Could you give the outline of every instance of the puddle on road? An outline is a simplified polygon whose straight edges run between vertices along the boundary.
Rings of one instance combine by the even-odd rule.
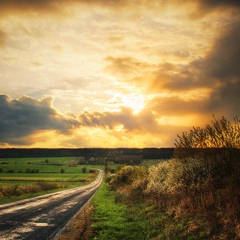
[[[37,227],[45,227],[50,226],[50,224],[43,222],[42,223],[40,222],[38,223],[30,223],[33,225]]]

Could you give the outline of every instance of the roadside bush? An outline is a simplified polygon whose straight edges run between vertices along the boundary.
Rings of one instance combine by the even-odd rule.
[[[180,160],[184,160],[188,157],[201,157],[202,161],[208,161],[212,165],[216,165],[219,170],[216,174],[217,175],[221,173],[221,177],[226,177],[223,174],[227,175],[232,173],[236,163],[240,161],[239,157],[240,155],[240,121],[236,116],[234,119],[234,123],[230,123],[230,121],[223,117],[218,121],[214,116],[214,120],[212,121],[212,125],[208,124],[203,128],[198,127],[194,127],[189,133],[183,132],[181,136],[177,134],[178,138],[175,140],[175,144],[174,157]]]
[[[203,239],[238,239],[240,232],[240,193],[239,189],[240,177],[240,129],[238,117],[234,119],[234,124],[232,124],[224,117],[219,120],[214,119],[211,125],[206,125],[206,128],[194,128],[188,133],[183,133],[176,142],[176,146],[174,154],[175,158],[145,168],[130,166],[123,167],[113,175],[109,175],[108,182],[112,188],[116,191],[115,201],[120,202],[136,201],[136,200],[151,202],[158,206],[159,211],[166,211],[176,219],[181,219],[188,224],[188,231],[199,237],[203,235],[209,237]]]
[[[106,180],[113,190],[117,190],[116,200],[118,201],[120,195],[121,202],[124,198],[127,201],[137,201],[145,199],[144,192],[147,186],[148,178],[147,179],[148,173],[148,169],[146,166],[142,167],[136,166],[125,166],[119,169],[118,169],[116,173],[114,174],[108,174]]]
[[[182,171],[176,170],[176,179],[179,183],[179,197],[180,201],[175,210],[183,215],[196,215],[204,217],[206,223],[211,226],[211,231],[219,232],[228,236],[222,239],[232,239],[236,237],[237,233],[237,229],[240,223],[240,194],[238,190],[240,181],[240,122],[236,116],[233,124],[224,117],[217,121],[215,117],[211,125],[207,124],[205,128],[198,128],[194,127],[189,133],[182,133],[176,141],[174,155],[179,163]]]
[[[35,193],[43,191],[51,190],[60,188],[60,186],[58,184],[54,183],[41,182],[39,183],[30,185],[22,186],[17,185],[11,186],[0,186],[0,197],[4,197],[17,196],[30,193]]]
[[[38,185],[36,186],[39,186],[42,191],[45,191],[59,188],[58,184],[56,183],[50,183],[44,182],[40,182],[36,184]]]
[[[214,116],[214,120],[212,121],[212,125],[208,124],[203,128],[198,127],[194,127],[189,133],[183,132],[181,136],[177,134],[178,138],[175,142],[175,145],[177,149],[181,148],[185,149],[192,148],[225,148],[229,149],[240,148],[240,122],[237,116],[234,118],[234,122],[233,124],[223,116],[219,121]],[[181,153],[180,155],[179,157],[181,157]]]
[[[71,160],[69,161],[65,164],[69,167],[77,167],[78,163],[79,163],[78,160]]]
[[[111,183],[112,186],[116,188],[119,187],[126,185],[130,185],[134,180],[135,172],[135,168],[132,166],[125,166],[118,170],[118,171]]]
[[[25,172],[28,173],[39,173],[39,169],[26,169]]]
[[[145,191],[149,182],[149,179],[148,174],[149,174],[148,170],[149,170],[147,166],[143,166],[145,167],[135,167],[134,181],[133,181],[129,190],[130,190],[128,194],[128,199],[129,197],[131,201],[142,201],[146,200],[148,196],[145,193]]]

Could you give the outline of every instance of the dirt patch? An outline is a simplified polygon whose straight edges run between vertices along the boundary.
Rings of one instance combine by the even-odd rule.
[[[91,203],[87,203],[84,208],[80,211],[61,233],[53,240],[68,240],[70,239],[73,240],[88,240],[91,234],[91,227],[90,229],[91,221],[91,217],[94,207],[89,204]]]

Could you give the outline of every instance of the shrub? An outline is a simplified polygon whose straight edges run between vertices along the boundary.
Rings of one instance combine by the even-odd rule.
[[[115,177],[112,182],[112,186],[117,187],[119,187],[123,185],[131,184],[134,179],[134,176],[135,170],[133,166],[124,166],[119,170],[115,176]]]
[[[43,192],[44,191],[60,188],[59,187],[57,183],[50,183],[44,182],[41,182],[37,183],[37,184]]]
[[[124,166],[116,171],[116,173],[114,174],[109,173],[106,180],[109,185],[110,183],[111,189],[115,190],[114,189],[118,191],[119,196],[121,196],[121,199],[125,199],[127,201],[143,200],[145,196],[144,195],[144,190],[146,189],[147,185],[148,168],[146,167],[132,166]],[[118,199],[118,197],[115,198]],[[125,196],[124,198],[122,197]]]
[[[225,118],[223,117],[219,120],[214,119],[211,126],[206,124],[206,128],[198,128],[194,127],[189,133],[183,133],[176,142],[175,154],[175,158],[146,168],[130,166],[126,166],[117,170],[115,174],[108,175],[107,181],[116,192],[115,201],[122,202],[141,200],[154,203],[162,210],[166,211],[176,218],[188,221],[189,231],[199,236],[203,234],[210,237],[205,239],[235,239],[239,236],[240,216],[240,194],[239,190],[240,174],[240,143],[240,130],[238,117],[234,119],[234,124],[232,124]]]
[[[205,128],[194,127],[189,133],[183,132],[181,136],[179,134],[175,144],[174,156],[180,160],[184,161],[189,157],[193,159],[193,161],[200,158],[201,160],[206,162],[205,165],[210,165],[212,177],[217,184],[224,184],[225,179],[232,175],[236,171],[236,167],[239,165],[240,147],[240,122],[236,116],[234,119],[234,123],[232,124],[224,117],[217,121],[215,116],[213,122],[212,120],[212,125],[207,124]]]
[[[78,161],[76,160],[71,160],[69,161],[65,164],[69,167],[76,167],[78,165]]]
[[[240,120],[236,117],[234,118],[234,122],[232,125],[224,116],[218,121],[214,116],[214,120],[212,121],[212,125],[208,124],[203,128],[198,127],[194,127],[189,133],[183,132],[181,136],[177,135],[178,139],[175,140],[175,147],[174,155],[176,158],[183,159],[190,156],[193,157],[193,155],[201,155],[206,158],[210,156],[215,157],[222,160],[223,158],[226,163],[234,161],[239,160],[240,149]]]
[[[237,116],[234,119],[234,124],[231,124],[229,120],[227,120],[224,116],[218,121],[214,116],[214,120],[212,121],[212,125],[207,124],[205,128],[195,127],[188,133],[183,132],[181,136],[177,135],[179,140],[176,140],[175,146],[178,148],[227,148],[231,149],[240,147],[240,122]]]
[[[178,192],[182,191],[182,194],[177,194],[179,198],[178,209],[181,208],[182,213],[187,214],[197,214],[204,217],[206,222],[210,224],[213,232],[216,227],[221,229],[227,237],[232,239],[235,235],[236,228],[240,222],[240,193],[235,189],[239,189],[240,175],[240,122],[236,116],[232,125],[224,116],[219,121],[214,118],[211,125],[207,124],[205,128],[194,127],[189,133],[182,133],[176,141],[174,155],[179,161],[182,171],[176,171],[176,180],[179,181],[181,186]],[[235,223],[230,225],[230,222]]]

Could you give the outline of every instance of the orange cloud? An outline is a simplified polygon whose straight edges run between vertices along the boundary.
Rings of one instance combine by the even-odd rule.
[[[3,46],[7,37],[7,33],[5,33],[5,32],[0,30],[0,47]]]
[[[105,60],[110,63],[105,67],[105,71],[111,73],[112,75],[116,75],[122,77],[131,77],[140,75],[144,72],[154,67],[155,66],[146,62],[140,61],[134,58],[130,57],[115,57],[109,56],[105,58]]]
[[[0,10],[1,14],[7,14],[11,12],[16,12],[20,14],[23,12],[27,12],[31,11],[37,13],[52,12],[61,11],[65,8],[75,4],[95,5],[102,6],[108,8],[116,8],[120,9],[126,7],[134,9],[144,6],[147,8],[151,8],[155,10],[166,7],[170,5],[178,5],[188,7],[196,14],[200,15],[204,15],[214,10],[218,10],[219,9],[223,10],[230,9],[237,13],[237,9],[240,5],[238,0],[234,0],[230,1],[226,0],[214,0],[210,1],[206,0],[198,0],[194,2],[190,0],[179,1],[175,0],[165,1],[152,0],[154,1],[138,0],[129,1],[125,0],[63,0],[20,0],[22,1],[16,0],[0,0]]]
[[[116,130],[120,125],[122,130],[125,130],[129,132],[134,131],[148,131],[153,133],[157,131],[159,127],[152,112],[145,110],[137,114],[133,114],[133,111],[130,109],[122,106],[121,111],[115,112],[102,112],[104,113],[96,112],[92,113],[86,112],[78,116],[79,121],[83,126],[94,127],[99,127],[112,130]]]

